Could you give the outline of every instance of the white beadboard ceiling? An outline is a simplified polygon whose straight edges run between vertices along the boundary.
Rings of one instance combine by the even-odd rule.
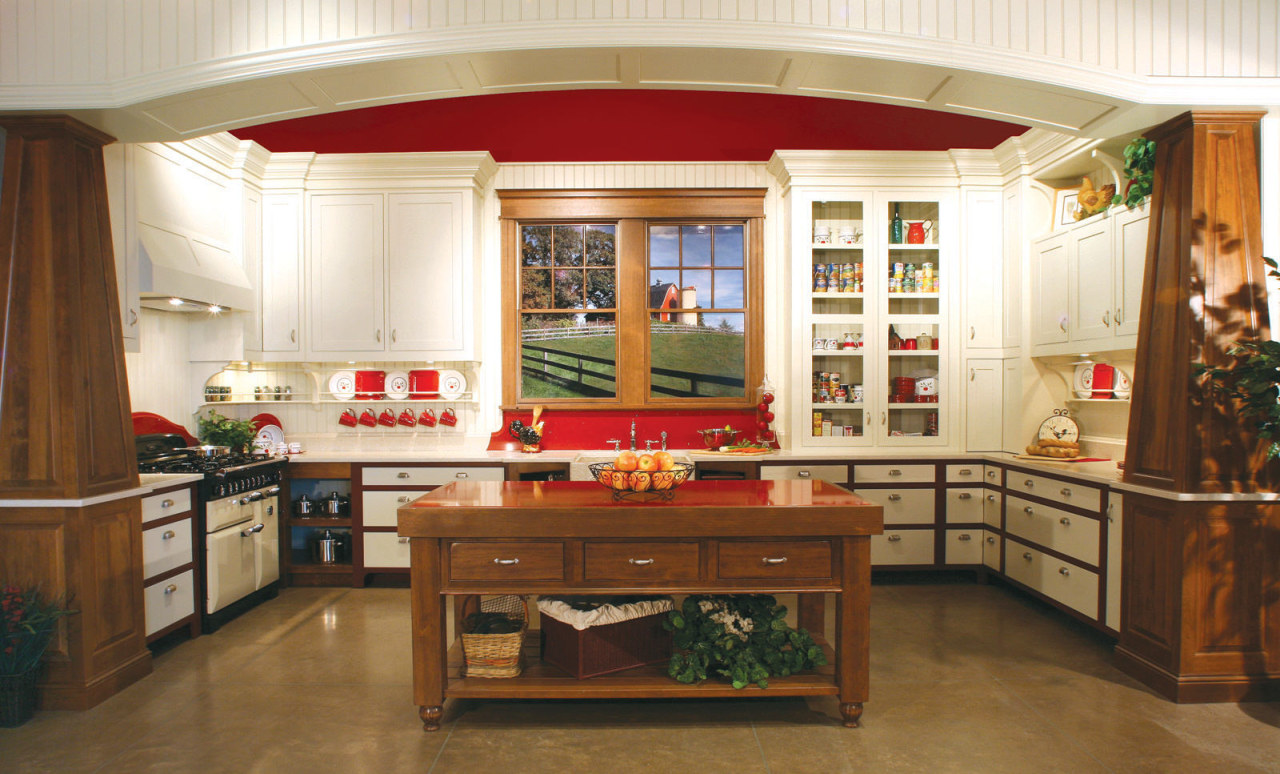
[[[874,100],[991,116],[1007,116],[1047,127],[1096,135],[1118,132],[1192,105],[1280,105],[1280,3],[1273,0],[858,0],[94,0],[0,0],[0,110],[69,110],[127,140],[179,139],[226,128],[361,105],[502,91],[566,88],[695,88],[747,90]]]

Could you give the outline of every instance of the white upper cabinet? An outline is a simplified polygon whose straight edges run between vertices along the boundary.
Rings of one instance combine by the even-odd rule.
[[[261,286],[262,350],[266,352],[297,353],[301,351],[301,318],[303,231],[302,193],[287,193],[283,194],[266,194],[263,198],[263,225]]]
[[[1104,337],[1111,334],[1111,317],[1113,309],[1112,236],[1111,224],[1104,218],[1086,222],[1073,229],[1071,240],[1074,244],[1075,260],[1068,263],[1069,280],[1071,284],[1070,301],[1069,337],[1075,341]]]
[[[1149,203],[1145,203],[1140,207],[1130,210],[1121,210],[1114,216],[1116,249],[1119,257],[1115,264],[1115,290],[1114,299],[1116,307],[1112,315],[1114,335],[1119,336],[1137,336],[1146,259],[1148,237]]]
[[[387,301],[388,348],[392,351],[427,351],[443,353],[460,353],[468,349],[469,329],[463,324],[466,290],[469,284],[464,247],[464,196],[459,192],[435,193],[393,193],[388,196]]]
[[[383,194],[317,194],[310,201],[309,255],[309,292],[310,350],[323,353],[353,352],[358,354],[385,351],[383,215]]]
[[[1031,264],[1031,336],[1033,348],[1043,345],[1068,342],[1069,324],[1068,272],[1069,234],[1062,233],[1037,241],[1033,248]]]
[[[972,348],[1003,348],[1006,344],[1004,338],[1004,301],[1005,293],[1003,259],[1002,194],[998,191],[965,191],[963,200],[965,229],[964,242],[964,327],[962,333],[965,346]]]

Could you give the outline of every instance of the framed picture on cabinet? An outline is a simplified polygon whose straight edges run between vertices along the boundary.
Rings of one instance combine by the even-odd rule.
[[[1054,203],[1052,228],[1055,229],[1075,223],[1078,219],[1076,215],[1079,208],[1078,200],[1079,188],[1063,188],[1054,190]]]

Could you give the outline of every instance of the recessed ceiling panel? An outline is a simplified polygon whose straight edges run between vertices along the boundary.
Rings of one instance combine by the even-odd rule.
[[[420,99],[452,92],[461,92],[461,84],[442,60],[422,60],[388,67],[352,68],[314,75],[311,79],[336,105],[346,106],[375,101]]]
[[[469,62],[481,87],[490,89],[495,88],[575,85],[615,85],[621,82],[618,56],[615,52],[586,49],[568,49],[547,51],[489,53],[470,57]]]
[[[1113,109],[1116,105],[1044,88],[1030,88],[1018,85],[1008,80],[997,80],[985,78],[968,78],[947,96],[947,106],[980,112],[990,116],[1016,122],[1032,122],[1077,131]]]
[[[175,99],[160,101],[144,107],[143,114],[182,134],[196,134],[210,132],[231,124],[271,121],[313,111],[318,107],[288,81],[269,81],[261,83],[208,91]]]
[[[849,57],[820,57],[814,59],[799,84],[798,91],[816,96],[872,97],[923,103],[947,80],[949,73],[939,68]]]
[[[761,52],[736,51],[719,49],[678,49],[661,51],[647,50],[639,54],[639,82],[643,84],[692,84],[775,87],[780,85],[791,58],[784,55]]]

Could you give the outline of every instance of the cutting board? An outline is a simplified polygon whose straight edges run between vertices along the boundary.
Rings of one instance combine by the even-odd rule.
[[[1034,455],[1019,454],[1014,456],[1015,459],[1041,462],[1060,463],[1072,463],[1099,462],[1110,461],[1110,458],[1095,458],[1089,457],[1067,458],[1058,458]]]
[[[705,454],[729,457],[744,457],[763,456],[776,453],[778,450],[770,449],[765,450],[744,452],[731,452],[716,450],[700,450],[693,453],[701,454]]]

